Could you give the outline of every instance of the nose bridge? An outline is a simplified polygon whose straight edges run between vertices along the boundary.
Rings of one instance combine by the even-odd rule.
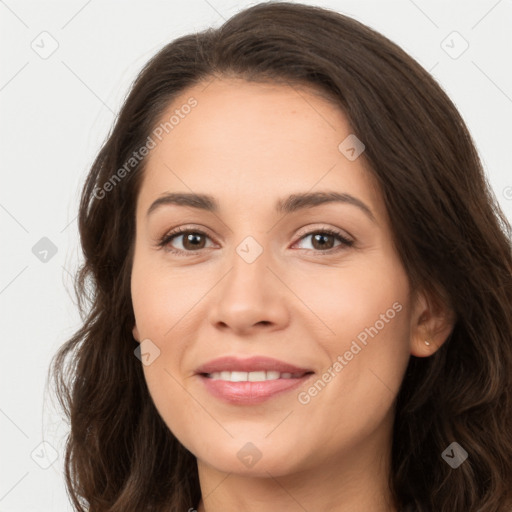
[[[265,288],[267,292],[272,285],[268,281],[271,273],[266,266],[271,265],[272,257],[267,240],[263,240],[264,235],[248,235],[241,240],[235,247],[230,259],[231,270],[227,277],[230,287],[235,289],[240,298],[247,295],[253,301],[258,299],[258,295],[264,294]],[[257,241],[257,236],[261,242]]]
[[[220,284],[213,306],[210,311],[210,318],[213,323],[223,323],[239,331],[261,322],[281,324],[286,316],[285,300],[282,294],[283,290],[279,291],[283,286],[268,267],[273,267],[273,258],[269,248],[268,238],[263,231],[259,231],[260,235],[256,234],[245,236],[238,244],[233,246],[233,251],[228,259],[229,271]]]
[[[270,241],[273,231],[268,232],[265,210],[261,205],[250,203],[243,208],[239,205],[233,210],[231,218],[236,220],[231,225],[231,237],[233,241],[233,252],[229,259],[230,264],[233,268],[230,274],[236,275],[238,279],[251,279],[259,276],[260,279],[264,279],[263,275],[269,272],[265,265],[271,265],[272,257],[270,250],[271,245]]]

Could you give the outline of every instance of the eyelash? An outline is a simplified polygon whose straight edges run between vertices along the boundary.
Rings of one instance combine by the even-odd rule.
[[[160,248],[165,248],[166,252],[167,252],[179,255],[186,255],[193,256],[198,254],[202,249],[195,251],[185,251],[173,248],[169,244],[173,239],[185,234],[196,234],[210,238],[207,233],[198,229],[182,228],[180,227],[164,235],[159,241],[157,245]],[[301,249],[304,250],[311,250],[320,254],[330,254],[354,245],[354,241],[347,238],[339,231],[329,228],[322,228],[311,231],[301,236],[297,242],[312,235],[319,234],[324,234],[336,237],[341,243],[340,245],[324,251],[312,249]]]

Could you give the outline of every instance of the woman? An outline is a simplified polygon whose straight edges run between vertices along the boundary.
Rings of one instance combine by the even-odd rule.
[[[330,510],[500,512],[512,507],[512,268],[510,227],[488,186],[472,139],[456,108],[432,77],[399,47],[367,27],[334,11],[298,4],[276,2],[256,5],[235,15],[220,28],[182,37],[163,48],[142,70],[88,176],[80,203],[79,226],[85,261],[76,281],[79,300],[90,299],[83,327],[59,350],[51,369],[71,424],[66,455],[66,481],[76,510],[113,511]]]

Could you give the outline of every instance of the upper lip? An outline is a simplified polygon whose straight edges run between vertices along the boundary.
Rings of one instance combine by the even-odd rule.
[[[224,356],[207,362],[196,369],[196,374],[210,374],[215,372],[228,371],[239,371],[243,372],[262,371],[277,371],[281,373],[286,373],[299,374],[312,372],[312,370],[296,366],[273,358],[261,356],[255,356],[245,359],[232,356]]]

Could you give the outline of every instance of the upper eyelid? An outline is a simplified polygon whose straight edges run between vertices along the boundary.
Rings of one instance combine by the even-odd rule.
[[[322,226],[314,227],[307,227],[301,228],[297,234],[299,240],[305,236],[310,235],[314,233],[326,231],[333,231],[337,236],[341,236],[350,240],[354,242],[354,237],[345,230],[340,228],[331,227],[326,225]]]

